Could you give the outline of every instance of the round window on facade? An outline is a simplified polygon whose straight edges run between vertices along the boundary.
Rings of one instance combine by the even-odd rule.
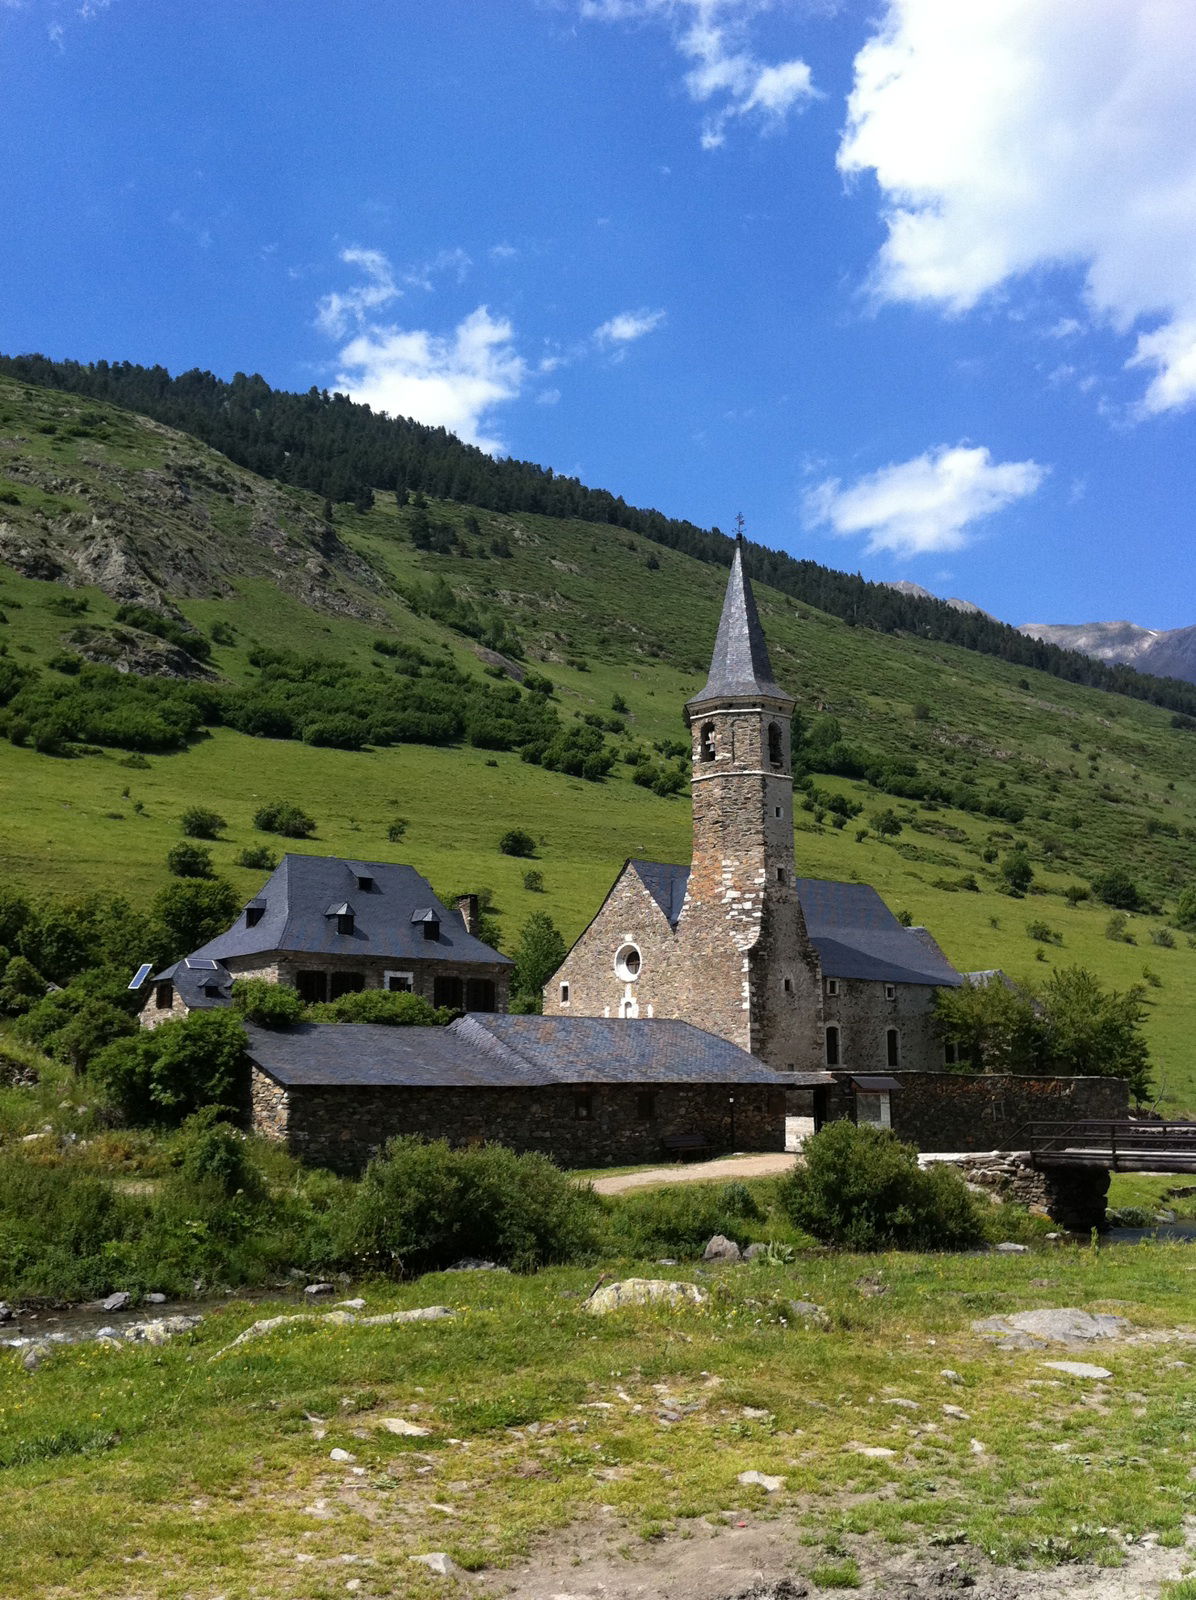
[[[642,962],[639,949],[632,944],[626,944],[619,949],[615,959],[615,968],[617,976],[624,981],[634,981],[640,975]]]

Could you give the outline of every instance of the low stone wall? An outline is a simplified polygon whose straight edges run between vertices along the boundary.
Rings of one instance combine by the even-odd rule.
[[[389,1138],[403,1134],[446,1139],[456,1145],[500,1143],[521,1151],[540,1151],[565,1168],[656,1161],[665,1154],[662,1142],[666,1136],[693,1133],[704,1135],[712,1150],[782,1151],[784,1144],[784,1091],[763,1086],[685,1085],[593,1085],[587,1102],[570,1086],[535,1088],[285,1087],[254,1067],[251,1092],[254,1130],[283,1141],[306,1161],[348,1173],[358,1172]],[[650,1113],[643,1096],[652,1096]]]
[[[1026,1143],[1024,1128],[1029,1121],[1123,1119],[1129,1115],[1129,1090],[1124,1080],[1095,1077],[1061,1076],[987,1075],[897,1070],[888,1074],[902,1085],[891,1094],[890,1110],[893,1132],[925,1152],[1015,1149]],[[839,1091],[828,1111],[829,1116],[850,1114],[850,1074],[837,1074]]]
[[[959,1158],[949,1164],[959,1170],[968,1182],[993,1192],[1003,1200],[1024,1205],[1031,1210],[1044,1213],[1066,1230],[1087,1233],[1094,1227],[1103,1232],[1107,1228],[1106,1205],[1110,1179],[1109,1171],[1101,1167],[1041,1168],[1034,1166],[1028,1153],[998,1151]]]

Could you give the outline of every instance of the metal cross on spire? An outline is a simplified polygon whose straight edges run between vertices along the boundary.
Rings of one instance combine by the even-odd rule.
[[[745,525],[745,521],[741,512],[736,514],[735,523],[735,539],[738,544],[742,544],[744,535]]]

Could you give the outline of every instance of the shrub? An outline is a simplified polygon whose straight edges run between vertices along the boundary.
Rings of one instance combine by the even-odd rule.
[[[260,831],[271,832],[285,837],[298,839],[311,837],[316,831],[316,821],[294,803],[276,801],[267,804],[258,809],[253,818],[253,826]]]
[[[1183,931],[1196,931],[1196,887],[1188,887],[1180,895],[1177,902],[1175,914],[1175,924]]]
[[[526,891],[540,894],[544,889],[544,881],[542,872],[533,869],[523,874],[523,884]]]
[[[1164,948],[1171,949],[1175,947],[1175,937],[1172,931],[1163,925],[1150,930],[1151,941],[1157,946]]]
[[[1132,944],[1135,942],[1133,935],[1128,932],[1128,920],[1125,914],[1119,911],[1110,916],[1106,923],[1104,932],[1107,939],[1117,942],[1124,942]]]
[[[167,886],[156,896],[152,906],[153,919],[157,926],[156,941],[166,953],[175,955],[192,951],[206,943],[228,927],[240,906],[240,899],[232,885],[219,878],[182,881]]]
[[[843,1121],[832,1122],[803,1144],[804,1164],[787,1175],[777,1188],[781,1205],[796,1225],[824,1242],[855,1250],[875,1250],[888,1248],[941,1249],[963,1248],[977,1243],[984,1237],[981,1216],[960,1174],[943,1165],[920,1169],[915,1146],[902,1143],[890,1131]]]
[[[1063,892],[1065,900],[1073,907],[1090,898],[1090,890],[1084,885],[1073,884],[1066,887]]]
[[[1143,907],[1143,898],[1137,885],[1122,868],[1111,868],[1092,882],[1092,893],[1106,905],[1122,911],[1136,911]]]
[[[535,841],[531,834],[520,828],[513,828],[504,833],[498,841],[498,847],[501,853],[509,856],[526,858],[535,856]]]
[[[277,859],[272,851],[265,845],[245,847],[238,855],[235,863],[242,868],[257,870],[273,871],[277,865]]]
[[[217,1107],[207,1107],[186,1119],[172,1145],[170,1154],[171,1164],[188,1184],[214,1184],[226,1197],[239,1193],[260,1193],[260,1177],[248,1159],[245,1136],[223,1117]]]
[[[216,840],[227,825],[225,820],[213,810],[200,806],[193,806],[184,811],[181,818],[181,828],[185,836],[193,839]]]
[[[425,998],[409,993],[372,988],[340,996],[334,1001],[312,1005],[306,1009],[309,1020],[324,1022],[373,1023],[402,1026],[431,1026],[447,1024],[455,1013],[446,1008],[435,1009]]]
[[[744,1208],[739,1192],[744,1185],[678,1184],[647,1192],[631,1192],[611,1201],[607,1224],[614,1249],[631,1257],[650,1257],[659,1255],[690,1256],[699,1254],[712,1235],[720,1233],[743,1245],[750,1235],[744,1223],[755,1218]]]
[[[406,818],[396,817],[388,824],[386,836],[389,842],[396,843],[402,840],[406,834],[409,824]]]
[[[1063,941],[1061,935],[1043,920],[1030,921],[1026,926],[1027,935],[1033,940],[1046,944],[1062,945]]]
[[[45,996],[48,988],[46,980],[25,956],[15,955],[7,962],[0,985],[0,1012],[9,1015],[21,1015],[26,1012]]]
[[[1000,873],[1008,893],[1014,896],[1024,895],[1030,887],[1034,877],[1034,868],[1023,850],[1015,850],[1007,854],[1000,865]]]
[[[169,871],[177,877],[189,879],[205,879],[214,877],[214,869],[210,852],[202,846],[182,841],[167,852],[166,863]]]
[[[288,985],[268,982],[262,979],[236,979],[233,984],[232,995],[234,1009],[249,1022],[267,1028],[284,1028],[293,1026],[304,1019],[305,1007],[296,990]]]
[[[541,1154],[518,1155],[501,1145],[456,1151],[444,1141],[425,1143],[413,1138],[398,1138],[367,1167],[348,1212],[345,1235],[349,1250],[369,1267],[412,1273],[444,1267],[463,1257],[491,1259],[524,1271],[550,1262],[574,1260],[596,1250],[601,1206],[592,1191],[580,1187]]]
[[[238,1015],[230,1010],[196,1010],[181,1019],[162,1023],[152,1031],[140,1030],[135,1038],[121,1039],[99,1051],[90,1065],[90,1075],[131,1121],[180,1120],[206,1105],[229,1105],[241,1099],[245,1066],[245,1035]]]
[[[872,815],[870,822],[872,831],[883,837],[894,837],[900,834],[903,828],[902,820],[890,807]]]

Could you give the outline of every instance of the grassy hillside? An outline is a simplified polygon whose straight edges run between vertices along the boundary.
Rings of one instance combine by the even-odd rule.
[[[208,669],[219,684],[255,683],[251,654],[264,647],[331,656],[389,684],[394,667],[375,642],[400,640],[473,675],[548,676],[559,717],[601,714],[618,761],[606,782],[592,783],[525,763],[516,752],[407,743],[352,752],[249,737],[219,726],[181,752],[132,758],[119,749],[56,758],[0,740],[0,880],[50,894],[106,886],[140,901],[161,885],[183,807],[201,800],[228,818],[228,838],[212,847],[217,866],[248,893],[261,878],[231,864],[254,836],[250,817],[264,799],[295,799],[318,819],[318,835],[296,849],[414,861],[442,892],[491,887],[508,942],[531,909],[549,910],[569,939],[582,929],[626,855],[688,858],[688,797],[663,798],[630,781],[636,750],[667,765],[685,697],[701,683],[717,621],[724,572],[621,529],[431,501],[426,510],[381,496],[369,512],[337,507],[331,526],[318,498],[253,477],[187,437],[84,399],[0,381],[0,633],[15,663],[58,677],[48,663],[83,637],[118,660],[148,640],[115,620],[119,603],[133,599],[172,614],[212,643]],[[1167,711],[943,644],[853,627],[761,585],[757,594],[778,677],[797,695],[806,729],[833,715],[845,741],[883,763],[912,759],[920,774],[1022,814],[1016,823],[941,803],[905,800],[856,779],[815,774],[814,810],[798,811],[801,871],[875,883],[894,907],[929,925],[956,963],[1041,978],[1050,966],[1083,963],[1122,988],[1150,971],[1150,1034],[1166,1104],[1196,1109],[1196,952],[1181,932],[1170,949],[1151,943],[1194,874],[1196,737]],[[1062,891],[1114,865],[1129,871],[1159,909],[1128,919],[1133,944],[1107,938],[1108,906],[1066,903]],[[1032,894],[1019,900],[1001,891],[1000,860],[1023,844],[1036,870]],[[499,855],[498,834],[518,824],[541,840],[534,864]],[[837,831],[824,800],[838,792],[863,804],[863,814]],[[884,838],[869,823],[882,809],[896,812],[903,831]],[[542,894],[523,887],[529,864],[544,873]],[[1062,943],[1031,938],[1027,924],[1044,923]],[[387,842],[396,816],[409,822],[401,844]]]

